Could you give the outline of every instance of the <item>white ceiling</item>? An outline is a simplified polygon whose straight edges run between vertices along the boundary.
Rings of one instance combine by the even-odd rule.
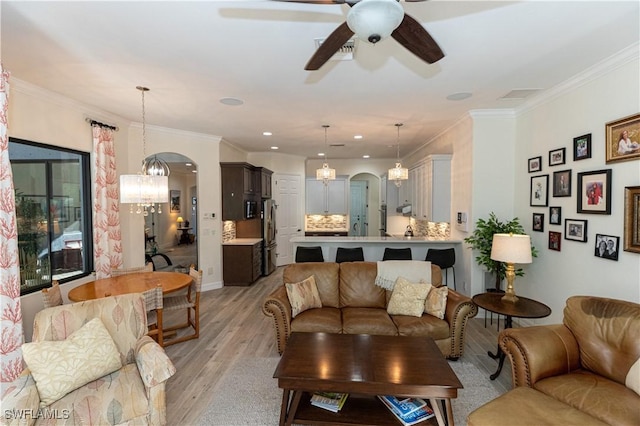
[[[447,56],[432,66],[414,57],[391,38],[374,45],[359,41],[354,61],[330,61],[317,72],[302,69],[315,50],[315,38],[326,37],[347,18],[348,5],[321,5],[268,1],[189,2],[183,1],[81,1],[43,2],[2,0],[1,7],[2,63],[12,76],[136,122],[141,122],[141,99],[137,84],[151,88],[146,95],[146,124],[220,136],[246,151],[268,151],[271,144],[281,147],[279,151],[313,158],[324,146],[323,124],[329,124],[328,142],[347,146],[329,148],[329,158],[358,158],[367,153],[373,158],[395,158],[396,122],[405,123],[400,132],[401,156],[424,144],[473,109],[517,108],[525,101],[499,99],[514,89],[542,89],[536,96],[639,41],[640,1],[540,1],[518,2],[435,0],[402,4],[406,12],[420,22],[437,41]],[[468,100],[450,101],[445,97],[462,91],[474,94]],[[225,106],[218,101],[226,96],[244,100],[241,106]],[[272,131],[274,136],[264,137],[262,131]],[[359,141],[352,138],[356,133],[365,136]]]

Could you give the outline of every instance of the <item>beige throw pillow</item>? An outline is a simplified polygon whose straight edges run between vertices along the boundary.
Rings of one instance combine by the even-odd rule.
[[[317,287],[314,276],[311,276],[300,282],[296,283],[285,283],[288,298],[292,308],[292,318],[309,309],[316,308],[321,308],[322,304]]]
[[[391,315],[403,315],[421,317],[424,311],[425,301],[431,285],[423,283],[412,283],[403,277],[398,277],[395,282],[391,297],[386,311]]]
[[[638,359],[632,366],[628,372],[626,377],[625,384],[628,388],[632,390],[640,396],[640,359]]]
[[[36,383],[42,406],[47,406],[61,398],[68,393],[88,383],[122,368],[119,351],[109,333],[99,318],[94,318],[63,341],[47,341],[27,343],[23,344],[22,348],[24,359]]]
[[[440,319],[444,319],[444,317],[446,310],[448,290],[448,287],[444,286],[440,287],[434,287],[430,285],[430,290],[426,298],[424,306],[424,311],[428,314],[432,315]]]

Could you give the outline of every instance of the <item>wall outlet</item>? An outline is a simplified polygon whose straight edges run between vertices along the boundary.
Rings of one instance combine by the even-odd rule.
[[[467,216],[468,217],[466,212],[457,212],[457,217],[455,227],[459,230],[464,232],[468,232],[467,220]]]

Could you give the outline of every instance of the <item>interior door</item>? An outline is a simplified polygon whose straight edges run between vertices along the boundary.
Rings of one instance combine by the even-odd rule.
[[[273,195],[276,202],[276,227],[277,233],[276,237],[277,245],[277,266],[290,264],[294,262],[293,244],[289,241],[292,237],[301,235],[302,229],[302,218],[300,202],[300,188],[302,179],[300,175],[282,174],[274,174],[274,193]]]
[[[349,236],[365,236],[368,234],[367,205],[367,182],[365,181],[352,180],[350,183],[350,199],[351,205],[350,207]]]

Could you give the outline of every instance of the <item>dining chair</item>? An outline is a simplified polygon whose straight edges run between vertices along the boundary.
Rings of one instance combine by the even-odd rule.
[[[154,288],[143,292],[147,315],[148,335],[154,339],[160,346],[164,346],[163,327],[163,295],[162,286],[160,284]]]
[[[42,293],[44,308],[48,308],[56,306],[63,305],[63,301],[60,290],[59,286],[59,282],[53,279],[51,288],[42,289]]]
[[[150,261],[144,265],[146,266],[138,267],[125,268],[111,269],[111,276],[113,277],[118,276],[135,273],[153,272],[153,265]]]
[[[199,307],[203,270],[197,270],[193,264],[189,269],[189,274],[193,280],[186,294],[165,296],[163,303],[163,311],[174,311],[186,309],[187,316],[186,322],[163,329],[163,334],[167,335],[168,332],[172,332],[189,327],[193,328],[193,333],[171,339],[164,339],[164,346],[167,346],[188,340],[199,338]]]

